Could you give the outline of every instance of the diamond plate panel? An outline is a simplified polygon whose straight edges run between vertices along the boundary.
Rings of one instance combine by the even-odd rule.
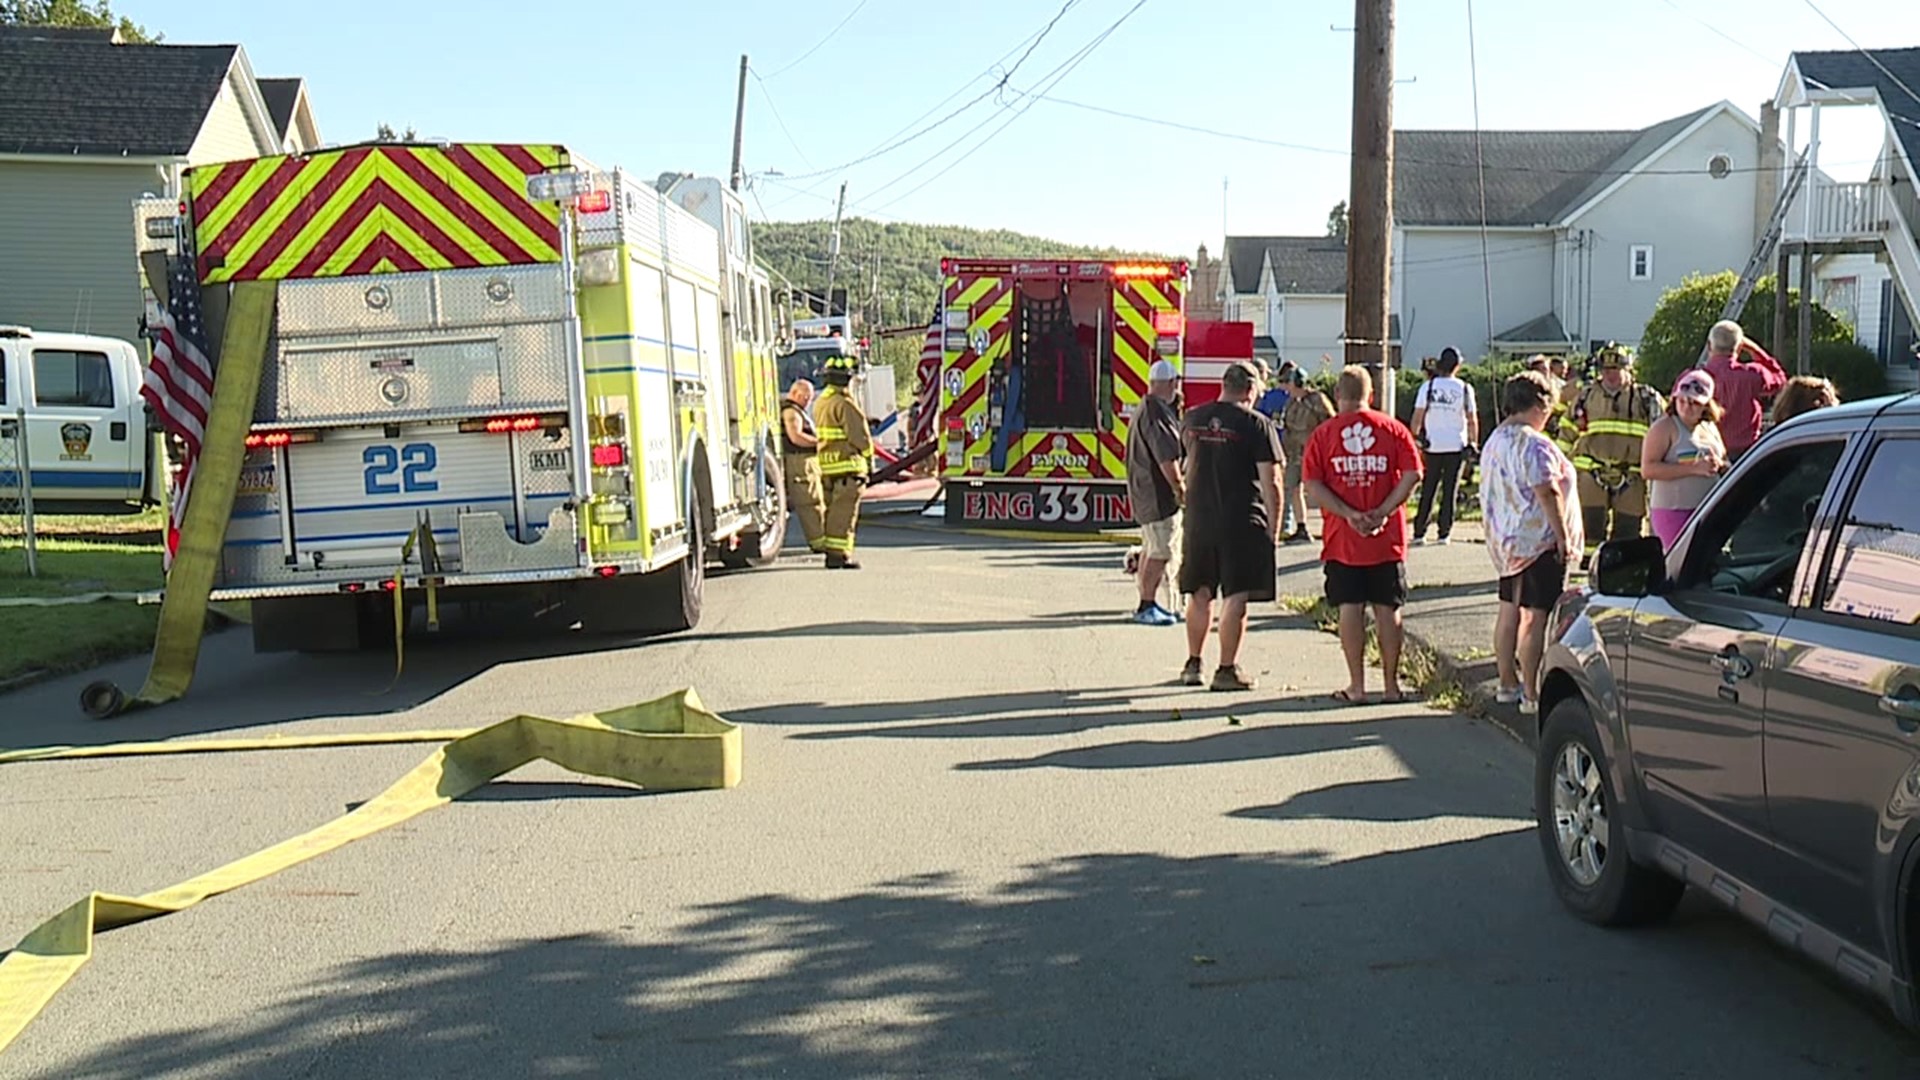
[[[277,419],[285,422],[321,422],[363,418],[402,418],[425,412],[489,412],[501,406],[501,349],[498,340],[482,340],[398,343],[377,347],[331,347],[308,344],[282,352],[279,365]]]
[[[483,268],[475,270],[446,271],[433,275],[438,285],[439,308],[437,325],[444,327],[493,326],[509,323],[563,321],[569,313],[561,275],[554,266],[538,266]]]
[[[435,325],[435,273],[420,273],[283,281],[278,288],[276,333],[283,339],[305,336],[421,329]]]
[[[502,514],[494,512],[468,512],[459,514],[460,573],[467,574],[563,569],[577,566],[577,536],[573,513],[563,508],[554,508],[549,515],[546,528],[537,541],[523,544],[513,539],[507,531],[507,520]]]
[[[564,407],[568,399],[567,324],[561,322],[514,324],[500,328],[498,341],[501,403],[511,408]]]

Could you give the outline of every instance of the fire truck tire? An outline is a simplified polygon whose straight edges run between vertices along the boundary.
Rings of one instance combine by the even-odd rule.
[[[737,570],[769,566],[776,561],[784,543],[789,511],[784,478],[778,456],[770,450],[764,451],[764,465],[770,496],[755,508],[755,523],[753,528],[740,534],[737,547],[720,549],[719,560],[726,568]]]
[[[641,603],[636,606],[636,613],[644,625],[638,628],[658,633],[674,633],[695,628],[701,617],[704,599],[706,543],[702,508],[696,504],[690,516],[688,554],[675,564],[644,575],[638,579]]]

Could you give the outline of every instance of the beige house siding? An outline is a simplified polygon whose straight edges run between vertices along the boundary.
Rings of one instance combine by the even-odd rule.
[[[89,332],[133,340],[143,311],[132,203],[143,194],[165,194],[165,180],[158,166],[150,164],[81,164],[0,161],[0,250],[8,256],[0,262],[0,323],[25,325],[45,330]]]
[[[233,79],[229,78],[223,84],[189,153],[189,164],[197,165],[244,159],[280,152],[279,146],[262,144],[234,88]]]

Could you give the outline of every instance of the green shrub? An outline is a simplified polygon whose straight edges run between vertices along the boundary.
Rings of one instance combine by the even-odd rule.
[[[1885,395],[1889,390],[1885,369],[1872,351],[1853,342],[1818,342],[1812,348],[1811,372],[1832,380],[1842,401],[1860,400]]]
[[[1732,270],[1712,275],[1690,275],[1662,296],[1641,337],[1636,367],[1638,379],[1664,392],[1677,380],[1680,373],[1698,361],[1709,330],[1718,319],[1739,279]],[[1774,277],[1761,278],[1739,321],[1749,337],[1762,345],[1792,372],[1797,364],[1799,290],[1789,290],[1786,340],[1773,343]],[[1846,323],[1816,303],[1812,305],[1815,356],[1821,344],[1852,343],[1853,331]]]

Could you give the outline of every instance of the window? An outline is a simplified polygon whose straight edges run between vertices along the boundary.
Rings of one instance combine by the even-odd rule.
[[[1748,469],[1725,496],[1717,500],[1692,538],[1679,584],[1724,594],[1785,603],[1792,588],[1812,522],[1845,447],[1844,441],[1833,440],[1785,446],[1769,453],[1759,468]]]
[[[1828,613],[1909,625],[1920,623],[1920,509],[1912,495],[1920,481],[1920,440],[1885,441],[1876,449],[1843,520],[1838,546],[1821,602]]]
[[[1630,246],[1630,279],[1636,281],[1649,281],[1653,279],[1654,273],[1653,265],[1654,249],[1652,245],[1641,244]]]
[[[8,355],[6,350],[0,348],[0,407],[11,403],[8,393]]]
[[[33,354],[34,392],[36,404],[43,405],[109,409],[115,405],[109,357],[102,353],[55,350],[35,350]]]

